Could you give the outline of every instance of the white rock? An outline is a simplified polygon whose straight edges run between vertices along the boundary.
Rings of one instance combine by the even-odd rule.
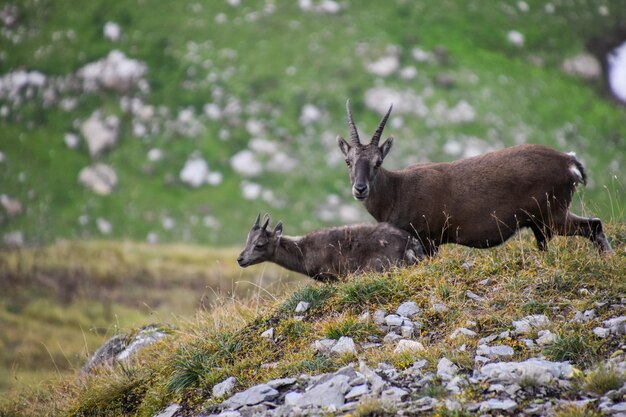
[[[117,142],[119,123],[119,119],[115,116],[110,116],[104,119],[99,111],[96,111],[82,124],[80,130],[87,143],[90,155],[93,157],[98,155],[105,150],[113,147]]]
[[[311,406],[324,407],[341,407],[345,402],[345,394],[349,391],[350,387],[349,383],[350,379],[348,376],[340,374],[339,375],[335,375],[329,380],[310,387],[298,401],[298,406],[303,407]]]
[[[346,395],[344,399],[349,400],[360,397],[363,395],[368,393],[369,391],[367,384],[363,384],[352,387],[352,388]]]
[[[412,318],[420,313],[421,310],[415,302],[411,301],[408,301],[401,304],[396,311],[396,315]]]
[[[414,60],[420,63],[428,62],[433,60],[433,54],[430,52],[425,51],[418,47],[416,47],[412,49],[411,53]]]
[[[67,147],[71,149],[75,149],[79,146],[80,140],[79,136],[73,133],[65,133],[64,137],[64,141]]]
[[[4,153],[0,151],[0,163],[4,162],[6,158],[5,159],[5,155]]]
[[[164,229],[167,230],[171,230],[175,227],[176,223],[176,221],[172,218],[168,216],[165,216],[161,221],[161,223]]]
[[[244,181],[241,184],[242,194],[244,199],[249,200],[255,200],[260,197],[263,190],[260,184]]]
[[[514,334],[524,334],[528,333],[533,330],[543,329],[550,325],[550,320],[544,315],[529,315],[517,321],[513,321],[512,324],[515,328],[513,331]]]
[[[392,343],[400,339],[402,339],[402,336],[394,332],[389,332],[384,336],[383,341],[385,343]]]
[[[15,232],[10,232],[3,235],[3,240],[5,244],[6,245],[10,247],[23,247],[25,243],[25,240],[23,232],[19,231],[13,231]]]
[[[107,220],[103,218],[97,218],[96,220],[96,224],[100,232],[105,235],[109,235],[112,231],[112,224]]]
[[[498,382],[510,384],[517,383],[525,378],[530,378],[537,383],[544,386],[551,384],[560,379],[569,379],[573,377],[574,373],[573,367],[567,362],[552,362],[541,359],[532,358],[523,362],[501,362],[489,364],[482,367],[480,371],[480,376],[488,379],[492,382]]]
[[[398,343],[394,351],[395,354],[406,353],[414,353],[426,350],[422,343],[413,340],[401,339]]]
[[[621,102],[626,103],[626,42],[611,52],[607,58],[608,64],[608,82],[611,90],[615,97],[618,98]]]
[[[274,328],[270,328],[263,332],[262,332],[260,336],[267,339],[272,340],[274,339]]]
[[[161,149],[157,148],[153,148],[148,151],[147,155],[147,159],[151,162],[156,162],[160,161],[163,157],[163,152]]]
[[[389,326],[395,326],[399,327],[407,323],[411,323],[408,319],[395,314],[390,314],[385,317],[385,323]]]
[[[196,154],[192,154],[187,160],[179,175],[181,181],[189,185],[194,188],[197,188],[204,184],[209,174],[209,167],[207,162],[200,156]]]
[[[110,22],[105,23],[103,30],[104,36],[107,39],[113,42],[116,42],[120,40],[121,36],[121,28],[117,23],[108,21]]]
[[[21,202],[16,198],[11,197],[5,194],[0,194],[0,204],[4,210],[8,217],[15,217],[23,212],[23,206]]]
[[[462,327],[453,331],[453,332],[450,337],[455,338],[461,335],[468,337],[475,337],[478,335],[475,331]]]
[[[287,393],[284,399],[285,405],[291,406],[295,406],[299,405],[300,401],[304,394],[297,392],[293,391]]]
[[[445,381],[449,381],[457,374],[459,369],[458,366],[448,359],[444,357],[439,360],[437,367],[437,375]]]
[[[80,170],[78,178],[79,182],[97,194],[104,195],[110,194],[118,183],[118,178],[116,173],[111,166],[101,163],[97,163]]]
[[[413,337],[414,333],[414,327],[411,325],[403,325],[400,330],[401,330],[402,337],[406,338],[408,339]]]
[[[325,353],[330,353],[331,348],[337,343],[337,341],[332,339],[324,339],[313,342],[312,346],[313,348],[316,352]]]
[[[145,63],[132,59],[127,58],[125,54],[117,50],[113,50],[105,57],[100,60],[86,65],[78,70],[77,74],[83,82],[83,88],[87,91],[96,91],[101,87],[122,92],[128,91],[132,87],[136,86],[145,74],[147,70]]]
[[[300,313],[304,312],[308,310],[310,306],[310,303],[304,301],[300,301],[296,307],[295,311],[296,313]]]
[[[336,354],[340,355],[351,354],[356,355],[357,353],[356,347],[354,342],[352,338],[348,337],[342,336],[334,345],[330,350],[332,354]]]
[[[237,409],[246,406],[251,406],[267,401],[271,401],[279,395],[278,391],[266,384],[262,384],[251,387],[247,390],[234,395],[222,403],[222,405],[231,409]]]
[[[237,382],[236,378],[231,376],[225,380],[215,385],[212,390],[212,394],[214,398],[220,398],[225,397],[231,395]]]
[[[480,411],[501,410],[507,412],[513,411],[517,407],[517,403],[511,399],[507,399],[501,400],[493,398],[486,401],[480,402]]]
[[[382,310],[376,310],[373,315],[373,320],[376,325],[381,325],[385,323],[386,312]]]
[[[212,186],[216,186],[221,184],[223,181],[223,174],[219,172],[213,171],[208,174],[206,178],[206,183]]]
[[[405,80],[410,80],[414,79],[417,75],[418,71],[417,70],[414,66],[408,66],[402,68],[399,73],[400,77],[401,78]]]
[[[548,330],[542,330],[538,332],[539,337],[536,339],[536,343],[540,346],[545,346],[549,344],[553,343],[558,339],[557,335]]]
[[[525,40],[524,35],[521,33],[517,31],[509,31],[507,34],[507,38],[508,42],[515,46],[520,47],[524,46]]]
[[[588,53],[583,53],[564,60],[561,67],[566,73],[578,76],[584,79],[591,80],[598,79],[602,74],[602,69],[600,64],[594,56]]]
[[[261,163],[257,159],[254,153],[247,149],[245,149],[233,155],[230,161],[231,167],[239,174],[246,177],[252,177],[257,176],[262,173],[263,168]]]
[[[484,298],[476,294],[469,290],[466,291],[466,296],[471,299],[475,301],[479,302],[484,300]]]
[[[408,395],[408,392],[400,388],[396,387],[391,387],[383,391],[382,391],[380,399],[383,404],[394,405],[400,403],[405,396]]]
[[[394,54],[381,57],[377,61],[365,63],[365,67],[368,72],[377,76],[386,77],[392,74],[398,70],[400,63],[398,56]]]
[[[321,120],[323,113],[319,108],[312,104],[305,104],[302,109],[299,119],[300,123],[305,126],[315,123]]]
[[[492,346],[480,345],[476,352],[477,355],[491,357],[498,357],[511,356],[515,353],[512,347],[507,345],[500,345]]]

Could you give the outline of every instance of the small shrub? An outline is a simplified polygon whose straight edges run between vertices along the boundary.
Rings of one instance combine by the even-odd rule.
[[[605,366],[601,366],[590,372],[586,377],[584,383],[584,389],[589,392],[593,393],[600,396],[611,390],[618,389],[626,382],[626,375],[621,374],[613,368]]]
[[[167,385],[169,391],[174,392],[179,392],[187,388],[198,385],[206,375],[210,373],[213,368],[217,367],[217,363],[215,355],[202,349],[186,346],[182,346],[177,354],[173,364],[174,369],[171,377]]]
[[[384,406],[380,400],[376,400],[372,399],[361,403],[358,406],[352,414],[353,417],[378,417],[395,416],[396,414],[394,410],[387,410]]]
[[[347,284],[342,287],[340,293],[340,300],[342,304],[354,307],[359,307],[374,304],[385,304],[391,301],[393,297],[404,293],[405,289],[403,285],[388,278],[380,277],[371,278]]]
[[[293,312],[297,306],[299,302],[304,301],[310,303],[310,310],[321,305],[330,298],[334,291],[334,288],[328,285],[316,286],[312,285],[308,285],[296,292],[281,305],[280,310],[283,313]]]
[[[295,370],[299,372],[303,372],[311,374],[317,374],[330,371],[334,368],[334,364],[328,357],[321,355],[316,355],[311,358],[305,359],[299,362],[295,366]]]
[[[565,336],[560,336],[552,343],[544,349],[544,353],[549,360],[558,361],[568,361],[583,366],[587,366],[591,364],[596,356],[596,351],[595,347],[587,336],[579,335],[569,335]]]
[[[554,417],[599,417],[603,414],[588,408],[588,406],[579,407],[575,405],[570,405],[568,406],[564,406],[557,408],[556,412],[554,413]]]
[[[323,332],[325,337],[331,339],[338,339],[344,336],[346,337],[350,337],[356,340],[363,340],[370,335],[375,335],[380,333],[376,326],[370,323],[362,322],[358,321],[355,317],[348,317],[336,321],[332,321],[326,324],[325,324]]]

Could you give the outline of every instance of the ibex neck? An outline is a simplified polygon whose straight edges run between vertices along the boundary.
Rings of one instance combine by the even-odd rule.
[[[392,210],[392,204],[394,200],[392,196],[394,188],[393,183],[393,174],[381,167],[374,181],[370,185],[370,193],[368,198],[364,204],[368,212],[378,221],[389,221],[389,214]]]
[[[305,265],[305,259],[303,249],[298,246],[299,238],[295,238],[283,236],[280,240],[274,256],[273,262],[289,270],[303,274],[308,275]]]

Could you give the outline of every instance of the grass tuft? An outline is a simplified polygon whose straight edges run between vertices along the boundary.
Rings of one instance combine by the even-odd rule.
[[[626,375],[622,374],[612,367],[601,366],[588,373],[584,381],[584,388],[586,391],[600,396],[611,390],[620,389],[626,381]]]
[[[575,364],[583,366],[588,366],[592,364],[597,356],[596,347],[589,336],[585,335],[574,334],[570,335],[560,336],[552,343],[547,346],[544,350],[545,355],[549,360],[558,361],[568,361]]]

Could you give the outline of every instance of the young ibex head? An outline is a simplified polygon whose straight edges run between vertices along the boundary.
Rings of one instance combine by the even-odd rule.
[[[379,146],[379,142],[384,128],[392,109],[393,105],[390,106],[388,111],[381,120],[369,144],[365,145],[360,142],[358,132],[352,117],[349,100],[347,100],[346,105],[352,146],[340,136],[337,139],[339,147],[345,157],[345,160],[349,170],[349,174],[352,185],[352,193],[355,199],[363,201],[368,198],[370,190],[370,185],[374,180],[379,169],[392,146],[393,142],[393,137],[389,137],[383,144]]]
[[[270,218],[269,214],[265,214],[262,225],[260,225],[260,213],[256,219],[248,235],[246,245],[237,259],[238,264],[242,267],[251,266],[271,259],[275,252],[282,233],[283,226],[282,222],[278,222],[272,231],[268,229]]]

